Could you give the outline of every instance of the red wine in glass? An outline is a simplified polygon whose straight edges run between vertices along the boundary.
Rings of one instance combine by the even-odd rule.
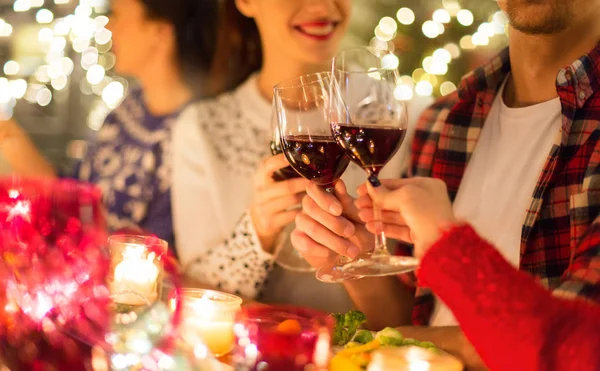
[[[284,147],[283,150],[292,167],[300,174],[304,177],[327,189],[331,189],[335,183],[341,176],[349,164],[349,159],[344,152],[332,137],[323,136],[291,135],[284,138],[283,143]]]
[[[296,172],[290,165],[286,167],[278,170],[274,172],[272,176],[273,180],[277,181],[281,181],[289,179],[298,178],[302,176]],[[272,155],[276,155],[284,152],[283,151],[279,142],[277,141],[271,141],[270,148]]]
[[[339,146],[345,150],[346,154],[351,160],[364,169],[371,175],[378,175],[380,171],[385,165],[396,153],[400,147],[406,134],[406,130],[401,128],[395,127],[371,125],[360,126],[332,123],[332,134]]]

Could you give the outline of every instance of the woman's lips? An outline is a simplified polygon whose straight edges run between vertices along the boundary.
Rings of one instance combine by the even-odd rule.
[[[307,22],[294,26],[294,29],[303,35],[309,38],[317,40],[326,40],[330,38],[334,33],[338,22]]]

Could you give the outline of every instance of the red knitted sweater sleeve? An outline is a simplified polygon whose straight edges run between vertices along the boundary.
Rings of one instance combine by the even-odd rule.
[[[554,297],[531,276],[514,268],[499,254],[495,248],[479,236],[471,226],[466,225],[455,227],[446,233],[424,256],[418,275],[422,285],[430,287],[453,312],[465,334],[490,369],[499,371],[534,370],[600,370],[600,306],[579,299],[565,300]]]

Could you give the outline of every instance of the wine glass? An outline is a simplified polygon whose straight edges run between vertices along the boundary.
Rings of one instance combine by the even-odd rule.
[[[399,149],[406,134],[408,121],[405,103],[395,98],[394,91],[399,85],[399,74],[391,51],[362,47],[343,51],[334,58],[332,64],[332,75],[330,87],[331,108],[330,112],[331,132],[340,148],[344,150],[348,157],[367,172],[369,182],[375,187],[380,185],[378,177],[380,171]],[[419,263],[414,257],[393,256],[387,250],[385,233],[375,233],[375,243],[374,250],[363,254],[351,261],[341,261],[337,266],[330,268],[360,276],[382,276],[398,274],[414,270]],[[374,219],[381,226],[381,209],[373,205]]]
[[[295,223],[291,222],[284,230],[280,238],[277,242],[277,249],[275,253],[275,262],[280,266],[287,270],[297,272],[311,272],[315,270],[293,247],[289,239],[291,233],[295,227]],[[277,113],[274,99],[273,104],[273,112],[271,120],[271,130],[272,136],[270,146],[271,152],[274,156],[283,152],[281,142],[279,126],[277,118]],[[277,170],[272,177],[274,181],[282,181],[302,176],[290,166]]]
[[[281,137],[281,143],[283,151],[292,168],[303,177],[316,183],[328,192],[332,192],[336,183],[346,169],[350,160],[336,143],[332,136],[329,120],[329,96],[330,74],[325,72],[306,75],[282,82],[274,87],[274,100]],[[328,282],[337,282],[354,277],[344,273],[321,275],[318,270],[316,278]]]

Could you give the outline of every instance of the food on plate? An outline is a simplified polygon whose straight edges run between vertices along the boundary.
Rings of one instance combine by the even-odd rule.
[[[348,343],[355,335],[360,326],[366,322],[366,318],[365,314],[359,311],[352,310],[346,313],[337,313],[331,314],[335,321],[332,341],[333,345],[342,346]]]
[[[399,330],[388,327],[374,334],[373,332],[359,329],[360,325],[366,321],[365,315],[358,311],[351,311],[344,314],[337,313],[332,315],[336,321],[333,336],[333,345],[343,346],[332,359],[330,365],[330,371],[367,371],[377,354],[379,359],[389,354],[394,354],[394,350],[387,349],[403,349],[395,359],[403,356],[404,352],[410,349],[417,349],[407,353],[410,355],[421,354],[421,358],[426,362],[432,361],[437,363],[440,355],[444,363],[447,357],[460,364],[456,359],[440,350],[432,342],[421,342],[411,338],[405,338]],[[404,363],[408,361],[403,358]],[[455,364],[450,361],[450,365]],[[450,368],[454,370],[458,368]]]

